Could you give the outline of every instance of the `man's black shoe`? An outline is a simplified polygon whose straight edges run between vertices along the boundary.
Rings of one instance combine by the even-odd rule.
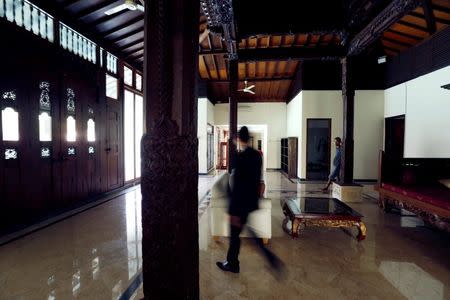
[[[216,264],[221,270],[234,273],[239,273],[240,271],[239,265],[237,266],[233,266],[227,261],[223,261],[225,262],[216,262]]]

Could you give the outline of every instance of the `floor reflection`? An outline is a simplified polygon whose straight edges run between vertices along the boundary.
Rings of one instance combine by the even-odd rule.
[[[379,269],[385,278],[408,299],[432,299],[439,300],[444,299],[444,284],[416,265],[417,264],[406,262],[382,261],[380,264]]]
[[[237,275],[222,273],[214,264],[226,255],[228,240],[224,238],[217,242],[211,240],[208,197],[204,197],[215,177],[207,176],[199,179],[199,223],[200,275],[201,299],[406,299],[450,299],[450,240],[448,235],[424,227],[416,217],[407,216],[406,212],[385,214],[378,208],[374,188],[366,185],[363,202],[349,205],[364,216],[368,232],[367,239],[362,242],[355,241],[354,236],[339,229],[306,228],[297,240],[293,240],[280,228],[284,218],[279,200],[291,197],[327,197],[319,191],[323,184],[297,184],[288,180],[278,172],[269,172],[266,177],[267,181],[266,197],[272,199],[272,238],[268,246],[287,264],[287,278],[283,281],[277,281],[268,270],[262,258],[245,238],[242,242],[241,259],[241,273]],[[49,300],[72,299],[119,299],[141,272],[142,262],[141,195],[138,189],[106,203],[8,244],[0,247],[0,299],[45,299]],[[142,299],[141,288],[131,295],[131,299]]]

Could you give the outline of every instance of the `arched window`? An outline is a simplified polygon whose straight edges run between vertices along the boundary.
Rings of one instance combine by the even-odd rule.
[[[2,110],[2,133],[3,141],[19,141],[19,113],[16,111],[11,107],[7,107]]]
[[[95,131],[95,122],[92,118],[87,121],[87,138],[88,142],[95,142],[96,138]]]
[[[70,142],[76,142],[76,121],[74,117],[72,116],[68,116],[67,119],[67,141]]]

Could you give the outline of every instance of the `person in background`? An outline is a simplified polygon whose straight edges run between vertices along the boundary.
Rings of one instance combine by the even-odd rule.
[[[226,261],[220,261],[216,263],[221,270],[236,273],[240,273],[240,263],[238,258],[240,249],[240,234],[247,221],[249,214],[258,209],[259,204],[259,200],[264,190],[264,184],[262,180],[262,158],[259,152],[248,145],[249,133],[248,128],[244,126],[240,130],[238,134],[238,140],[241,151],[236,155],[234,168],[230,177],[230,201],[229,205],[230,225],[230,242]],[[249,231],[257,245],[262,251],[272,266],[279,270],[281,266],[280,260],[264,246],[262,239],[258,238],[256,234],[252,228],[248,227]]]
[[[340,137],[336,137],[334,140],[336,148],[336,152],[335,156],[333,160],[333,169],[329,176],[329,178],[326,187],[322,189],[325,192],[327,192],[329,188],[333,181],[338,180],[339,182],[340,178],[341,160],[341,144],[342,142]]]

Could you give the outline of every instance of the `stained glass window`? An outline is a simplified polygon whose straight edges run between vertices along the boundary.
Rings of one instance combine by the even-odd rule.
[[[75,155],[76,153],[75,147],[68,147],[68,155]]]
[[[106,77],[106,96],[113,99],[118,99],[118,80],[114,77],[107,74]]]
[[[16,159],[18,158],[18,154],[16,149],[15,149],[7,148],[9,149],[5,149],[5,159],[8,160],[12,159]]]
[[[41,157],[47,158],[45,157],[50,157],[51,154],[50,149],[51,148],[46,147],[42,147],[41,150]]]
[[[68,88],[67,91],[67,111],[70,113],[75,113],[75,94],[73,90],[74,89]]]
[[[135,160],[134,137],[134,94],[127,90],[125,90],[124,105],[124,149],[125,177],[125,181],[131,180],[135,178]]]
[[[39,138],[41,142],[47,142],[52,141],[52,131],[51,116],[46,112],[42,112],[39,116]]]
[[[67,141],[70,142],[75,142],[76,140],[76,121],[74,117],[72,116],[68,116],[67,119]]]
[[[127,85],[132,86],[133,84],[133,71],[129,68],[125,66],[124,67],[124,83]]]
[[[136,73],[135,77],[136,83],[136,89],[140,91],[142,91],[142,76]]]
[[[93,119],[89,119],[87,123],[87,138],[88,142],[95,142],[96,138],[95,131],[95,121]]]
[[[41,82],[39,86],[41,90],[40,99],[40,108],[44,110],[50,110],[50,95],[49,97],[50,86],[49,82]]]
[[[89,154],[94,154],[95,152],[95,150],[93,146],[89,146],[88,151]]]
[[[142,140],[144,126],[143,121],[143,98],[139,95],[135,95],[135,117],[134,115],[135,123],[135,168],[136,178],[141,177],[141,138]]]
[[[19,141],[19,114],[14,109],[10,107],[6,107],[6,108],[2,110],[2,125],[3,141]]]

